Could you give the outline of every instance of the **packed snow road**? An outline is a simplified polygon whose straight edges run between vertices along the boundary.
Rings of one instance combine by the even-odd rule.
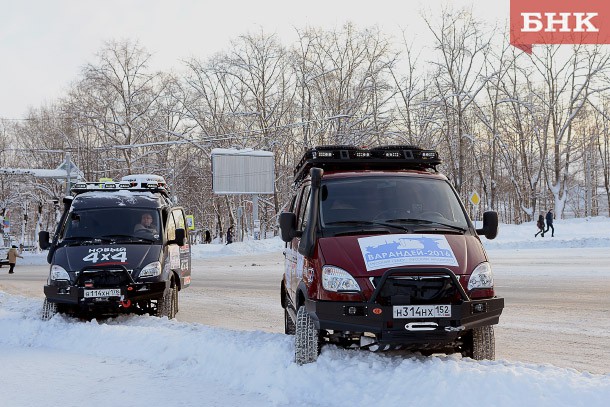
[[[496,330],[496,358],[510,361],[554,365],[586,372],[606,374],[610,372],[610,325],[610,267],[610,252],[605,248],[557,248],[553,249],[495,249],[487,250],[494,267],[497,295],[505,297],[505,309]],[[193,259],[193,285],[181,293],[178,321],[198,323],[235,330],[259,330],[271,333],[283,333],[283,314],[279,302],[279,286],[283,271],[283,254],[278,250],[267,253],[202,259]],[[0,271],[0,292],[43,299],[42,287],[46,278],[48,266],[18,266],[14,275],[7,275],[4,267]]]

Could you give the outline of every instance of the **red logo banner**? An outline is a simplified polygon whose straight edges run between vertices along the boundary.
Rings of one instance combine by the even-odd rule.
[[[533,44],[610,44],[610,0],[510,0],[510,44],[531,54]]]

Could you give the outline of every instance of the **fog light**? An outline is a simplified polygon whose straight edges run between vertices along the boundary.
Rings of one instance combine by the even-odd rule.
[[[480,303],[473,305],[473,311],[478,313],[486,311],[485,310],[485,304],[481,303]]]
[[[367,316],[367,310],[366,306],[344,306],[343,309],[343,314],[347,316]]]

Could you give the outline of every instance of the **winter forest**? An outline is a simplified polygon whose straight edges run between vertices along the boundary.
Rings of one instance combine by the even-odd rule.
[[[411,145],[437,149],[444,161],[439,170],[449,178],[465,203],[474,190],[483,198],[476,213],[471,204],[465,204],[475,219],[485,210],[497,210],[502,223],[520,223],[532,220],[540,213],[554,207],[557,218],[610,215],[610,53],[607,47],[591,45],[535,46],[531,56],[509,45],[507,26],[485,26],[464,10],[446,10],[442,17],[423,18],[434,41],[423,46],[407,36],[396,38],[385,35],[381,27],[360,27],[350,24],[331,31],[312,27],[295,28],[298,40],[292,43],[262,30],[241,35],[230,47],[204,59],[194,57],[180,61],[176,72],[157,72],[150,69],[154,51],[133,40],[109,41],[98,51],[96,59],[83,62],[82,70],[62,95],[51,103],[31,109],[22,120],[0,119],[0,168],[56,168],[67,152],[88,181],[140,173],[153,173],[165,176],[178,203],[194,216],[197,229],[209,229],[213,236],[221,236],[241,212],[245,234],[251,229],[251,196],[214,196],[211,186],[210,152],[214,148],[251,148],[275,153],[275,195],[262,196],[259,202],[261,226],[268,237],[276,233],[277,216],[290,199],[293,167],[307,148],[330,143],[371,147],[379,145]],[[0,173],[0,211],[11,218],[12,234],[26,244],[35,242],[37,230],[52,230],[66,186],[55,180]]]

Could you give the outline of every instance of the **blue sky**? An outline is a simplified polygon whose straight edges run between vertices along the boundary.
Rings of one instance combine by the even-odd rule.
[[[499,19],[508,19],[509,0],[401,0],[348,1],[344,0],[310,0],[303,2],[272,0],[234,0],[230,1],[168,0],[0,0],[0,118],[18,119],[25,117],[29,107],[38,107],[63,95],[70,83],[76,79],[82,66],[95,60],[94,55],[107,40],[136,39],[152,54],[154,68],[164,70],[179,70],[182,60],[193,56],[203,59],[228,47],[230,40],[244,33],[262,28],[265,32],[278,34],[287,45],[295,38],[294,27],[302,28],[308,25],[329,28],[339,27],[348,20],[360,26],[378,25],[382,31],[392,35],[399,35],[403,27],[420,37],[425,30],[418,11],[426,7],[432,15],[438,15],[442,5],[446,3],[456,6],[471,6],[483,19],[493,22]],[[422,43],[430,40],[421,36]]]

